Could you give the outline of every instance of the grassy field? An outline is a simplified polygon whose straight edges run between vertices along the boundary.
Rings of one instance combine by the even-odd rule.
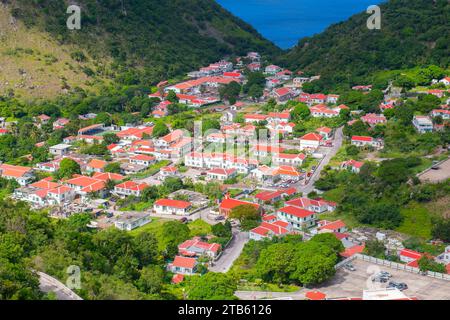
[[[95,91],[99,84],[109,82],[106,78],[88,76],[84,71],[86,67],[96,72],[100,68],[106,67],[107,61],[97,61],[89,57],[88,53],[82,52],[88,59],[84,62],[79,62],[72,57],[72,53],[80,50],[67,45],[61,45],[48,34],[32,29],[28,29],[19,21],[13,19],[8,11],[2,6],[0,12],[0,94],[13,90],[16,97],[30,98],[35,97],[49,98],[62,93],[67,89],[78,87]]]
[[[430,213],[425,206],[418,203],[413,202],[406,207],[401,209],[401,213],[404,218],[404,220],[400,226],[396,230],[396,231],[410,235],[427,239],[431,237],[431,217]]]
[[[132,236],[136,236],[143,232],[149,232],[153,233],[156,237],[159,243],[159,249],[165,249],[161,247],[161,232],[163,224],[169,221],[173,221],[175,220],[153,217],[152,216],[152,221],[145,225],[129,232]],[[196,220],[187,224],[190,229],[192,237],[195,236],[205,235],[211,233],[211,226],[204,221],[200,219]]]
[[[198,219],[194,221],[189,223],[188,226],[189,227],[191,232],[191,236],[199,236],[206,235],[210,233],[211,233],[211,226],[206,222],[201,219]]]

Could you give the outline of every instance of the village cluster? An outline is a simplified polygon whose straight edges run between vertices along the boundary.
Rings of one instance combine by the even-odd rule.
[[[170,92],[175,93],[180,103],[196,109],[208,108],[221,113],[221,129],[202,137],[190,137],[185,130],[177,129],[162,137],[152,138],[154,122],[147,122],[118,127],[98,123],[79,129],[77,136],[65,137],[63,143],[48,147],[53,158],[31,167],[0,164],[0,177],[16,180],[19,186],[11,197],[30,203],[33,208],[51,208],[52,212],[65,216],[78,212],[102,208],[112,213],[111,220],[116,227],[123,230],[132,230],[150,222],[152,216],[193,218],[194,214],[207,208],[217,220],[228,218],[233,209],[242,205],[253,205],[262,215],[262,223],[249,232],[249,239],[258,240],[291,234],[302,234],[305,240],[318,233],[331,232],[344,243],[345,251],[342,255],[347,257],[364,249],[364,241],[353,235],[342,220],[330,221],[321,218],[321,214],[333,212],[338,204],[320,198],[310,199],[302,192],[313,184],[323,160],[333,147],[339,147],[344,139],[358,148],[383,149],[384,140],[366,136],[341,137],[336,128],[321,126],[295,139],[292,135],[295,126],[290,109],[279,112],[245,111],[256,102],[243,98],[231,105],[220,105],[219,88],[233,82],[244,84],[247,80],[242,70],[262,71],[267,79],[263,95],[257,102],[263,102],[273,97],[280,105],[292,100],[305,103],[314,118],[338,118],[342,111],[351,109],[338,103],[339,94],[309,94],[302,91],[302,85],[320,77],[305,77],[274,65],[264,66],[258,53],[251,52],[236,63],[220,61],[188,74],[189,80],[174,84],[165,81],[158,84],[158,90],[148,96],[160,100],[149,115],[156,119],[168,116],[171,102],[166,99]],[[222,201],[209,208],[207,199],[201,203],[170,198],[156,200],[152,208],[143,212],[120,212],[109,198],[139,197],[148,186],[161,184],[167,177],[189,178],[196,182],[218,181],[226,186]],[[194,274],[199,263],[199,257],[207,257],[212,261],[217,260],[224,248],[219,244],[206,242],[197,237],[178,245],[179,253],[167,267],[176,274]],[[428,115],[415,115],[412,123],[418,132],[423,133],[442,129],[441,125],[434,124],[432,118],[438,116],[445,120],[450,120],[450,109],[448,101]],[[350,112],[353,119],[347,123],[351,126],[357,118],[371,126],[386,123],[385,110],[395,108],[400,99],[392,98],[381,103],[379,114],[371,113],[362,115],[357,109]],[[79,153],[77,143],[96,144],[102,143],[106,133],[114,133],[119,141],[108,145],[109,159]],[[82,173],[57,181],[51,176],[36,181],[36,173],[53,174],[59,170],[61,161],[68,157],[80,165]],[[409,265],[415,265],[422,254],[398,247],[398,256]],[[282,143],[262,142],[255,138],[261,124],[271,135],[282,139]],[[364,162],[347,159],[336,168],[358,173]],[[35,118],[35,124],[40,127],[53,119],[43,113]],[[120,163],[120,173],[108,173],[105,169],[111,162]],[[69,119],[61,118],[53,121],[54,131],[70,123]],[[448,250],[436,259],[450,267],[450,254]],[[232,154],[220,151],[227,144],[233,145],[238,151]],[[9,134],[8,124],[2,119],[0,134]],[[80,115],[81,120],[95,120],[97,114]],[[372,90],[370,86],[356,86],[352,89],[367,92]],[[442,98],[445,90],[434,90],[427,92]],[[241,193],[232,197],[226,189],[241,189]],[[239,113],[244,113],[244,123],[235,122]],[[146,176],[146,172],[155,165],[158,169]],[[450,82],[448,77],[439,81],[448,86]],[[309,161],[313,161],[313,166],[303,166]],[[175,282],[181,281],[183,276],[176,276]]]

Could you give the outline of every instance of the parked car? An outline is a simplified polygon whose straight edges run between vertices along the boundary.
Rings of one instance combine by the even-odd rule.
[[[225,217],[223,216],[217,216],[216,218],[215,216],[215,221],[220,221],[225,219]]]
[[[184,217],[180,219],[180,222],[183,223],[187,223],[188,222],[188,218],[186,217]]]
[[[388,285],[388,288],[396,288],[400,290],[401,291],[408,289],[408,287],[406,283],[401,283],[393,281],[390,281]]]
[[[389,280],[389,278],[381,276],[377,276],[379,275],[376,276],[372,278],[372,282],[376,282],[385,283]]]
[[[344,265],[344,268],[350,271],[356,271],[356,270],[353,265],[349,263],[349,264]]]
[[[392,276],[389,272],[383,271],[382,271],[378,273],[378,275],[389,278],[393,277]]]

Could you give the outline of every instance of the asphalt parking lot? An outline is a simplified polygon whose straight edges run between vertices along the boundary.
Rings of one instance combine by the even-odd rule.
[[[386,287],[387,283],[382,284],[378,283],[374,283],[370,280],[370,276],[380,271],[386,271],[392,274],[392,280],[398,282],[405,282],[409,287],[402,292],[409,297],[415,297],[421,300],[450,300],[450,281],[441,280],[400,270],[393,269],[385,266],[381,266],[357,259],[351,262],[357,271],[349,271],[343,268],[339,269],[334,278],[320,286],[317,289],[327,294],[327,298],[352,297],[362,297],[363,290],[368,289],[374,289]]]

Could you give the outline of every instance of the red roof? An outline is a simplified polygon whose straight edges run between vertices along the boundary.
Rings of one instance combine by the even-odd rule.
[[[126,181],[126,182],[119,184],[114,187],[118,188],[125,189],[136,191],[141,191],[145,189],[148,185],[144,183],[139,184],[133,181]]]
[[[412,250],[408,249],[404,249],[400,251],[399,255],[402,256],[407,257],[413,259],[420,259],[422,257],[422,253]]]
[[[184,279],[184,275],[180,274],[175,274],[172,279],[172,283],[176,284],[181,283]]]
[[[315,291],[308,291],[304,296],[310,300],[325,300],[326,296],[327,295],[319,291],[313,290]]]
[[[321,230],[325,229],[330,230],[336,230],[342,228],[344,228],[346,226],[344,222],[340,220],[336,220],[336,221],[331,222],[320,227],[318,228]]]
[[[286,213],[297,217],[304,218],[315,214],[314,212],[296,207],[290,206],[286,206],[288,207],[284,207],[278,210],[280,212]]]
[[[220,207],[222,209],[233,209],[238,206],[243,205],[251,205],[255,207],[257,209],[259,209],[259,205],[254,203],[248,202],[230,198],[226,198],[221,202]]]
[[[346,250],[342,252],[341,251],[340,255],[346,258],[347,258],[354,255],[354,254],[363,252],[365,246],[364,244],[362,245],[356,245],[352,247],[344,249]]]
[[[352,136],[352,141],[361,141],[370,142],[374,139],[372,137],[366,136]]]
[[[155,202],[155,205],[161,206],[172,207],[181,209],[185,209],[191,206],[192,205],[191,202],[184,201],[178,200],[164,199],[160,199]]]
[[[319,134],[315,133],[308,133],[301,137],[302,140],[320,141],[324,138]]]
[[[184,257],[180,256],[176,256],[172,264],[172,266],[176,267],[192,269],[194,268],[197,262],[195,258]]]

